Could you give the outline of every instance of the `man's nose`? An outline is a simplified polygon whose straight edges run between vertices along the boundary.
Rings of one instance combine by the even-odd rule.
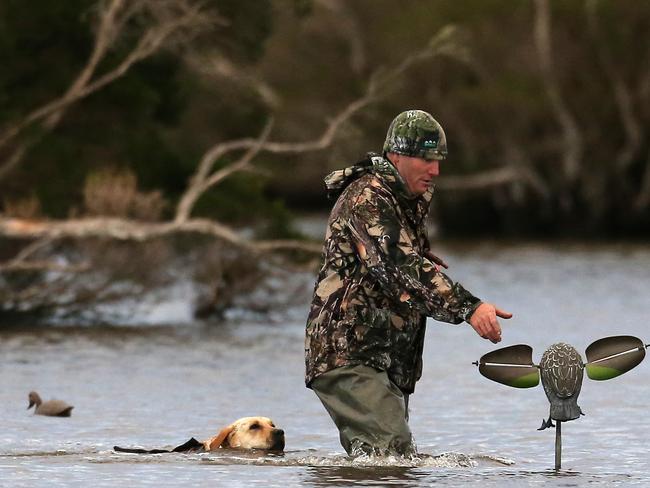
[[[437,160],[430,163],[428,170],[430,171],[428,171],[431,176],[435,176],[439,175],[439,160],[438,162]]]

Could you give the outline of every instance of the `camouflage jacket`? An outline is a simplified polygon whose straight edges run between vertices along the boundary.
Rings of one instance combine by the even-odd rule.
[[[426,255],[429,245],[425,227],[425,220],[433,193],[432,189],[419,197],[411,197],[399,173],[387,159],[370,153],[368,158],[353,166],[331,173],[325,180],[330,195],[338,196],[329,218],[323,254],[323,262],[315,286],[306,328],[305,351],[307,387],[319,375],[337,367],[354,364],[364,364],[387,372],[392,381],[406,393],[412,393],[421,373],[426,316],[456,325],[467,319],[481,302],[457,283],[452,282]]]

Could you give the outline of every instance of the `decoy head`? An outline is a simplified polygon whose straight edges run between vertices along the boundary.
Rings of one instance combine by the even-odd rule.
[[[42,401],[38,393],[34,391],[32,391],[28,394],[29,404],[27,408],[29,410],[32,406],[36,405],[37,408],[42,402]]]

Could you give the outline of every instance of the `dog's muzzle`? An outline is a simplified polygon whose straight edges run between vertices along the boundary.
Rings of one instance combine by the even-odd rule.
[[[269,450],[280,451],[284,450],[285,444],[285,440],[284,431],[281,429],[274,429],[271,433],[272,444]]]

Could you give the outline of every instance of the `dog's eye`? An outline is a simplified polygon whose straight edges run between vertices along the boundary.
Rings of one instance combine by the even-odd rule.
[[[254,424],[249,427],[249,430],[253,430],[260,429],[260,425],[258,424]]]

